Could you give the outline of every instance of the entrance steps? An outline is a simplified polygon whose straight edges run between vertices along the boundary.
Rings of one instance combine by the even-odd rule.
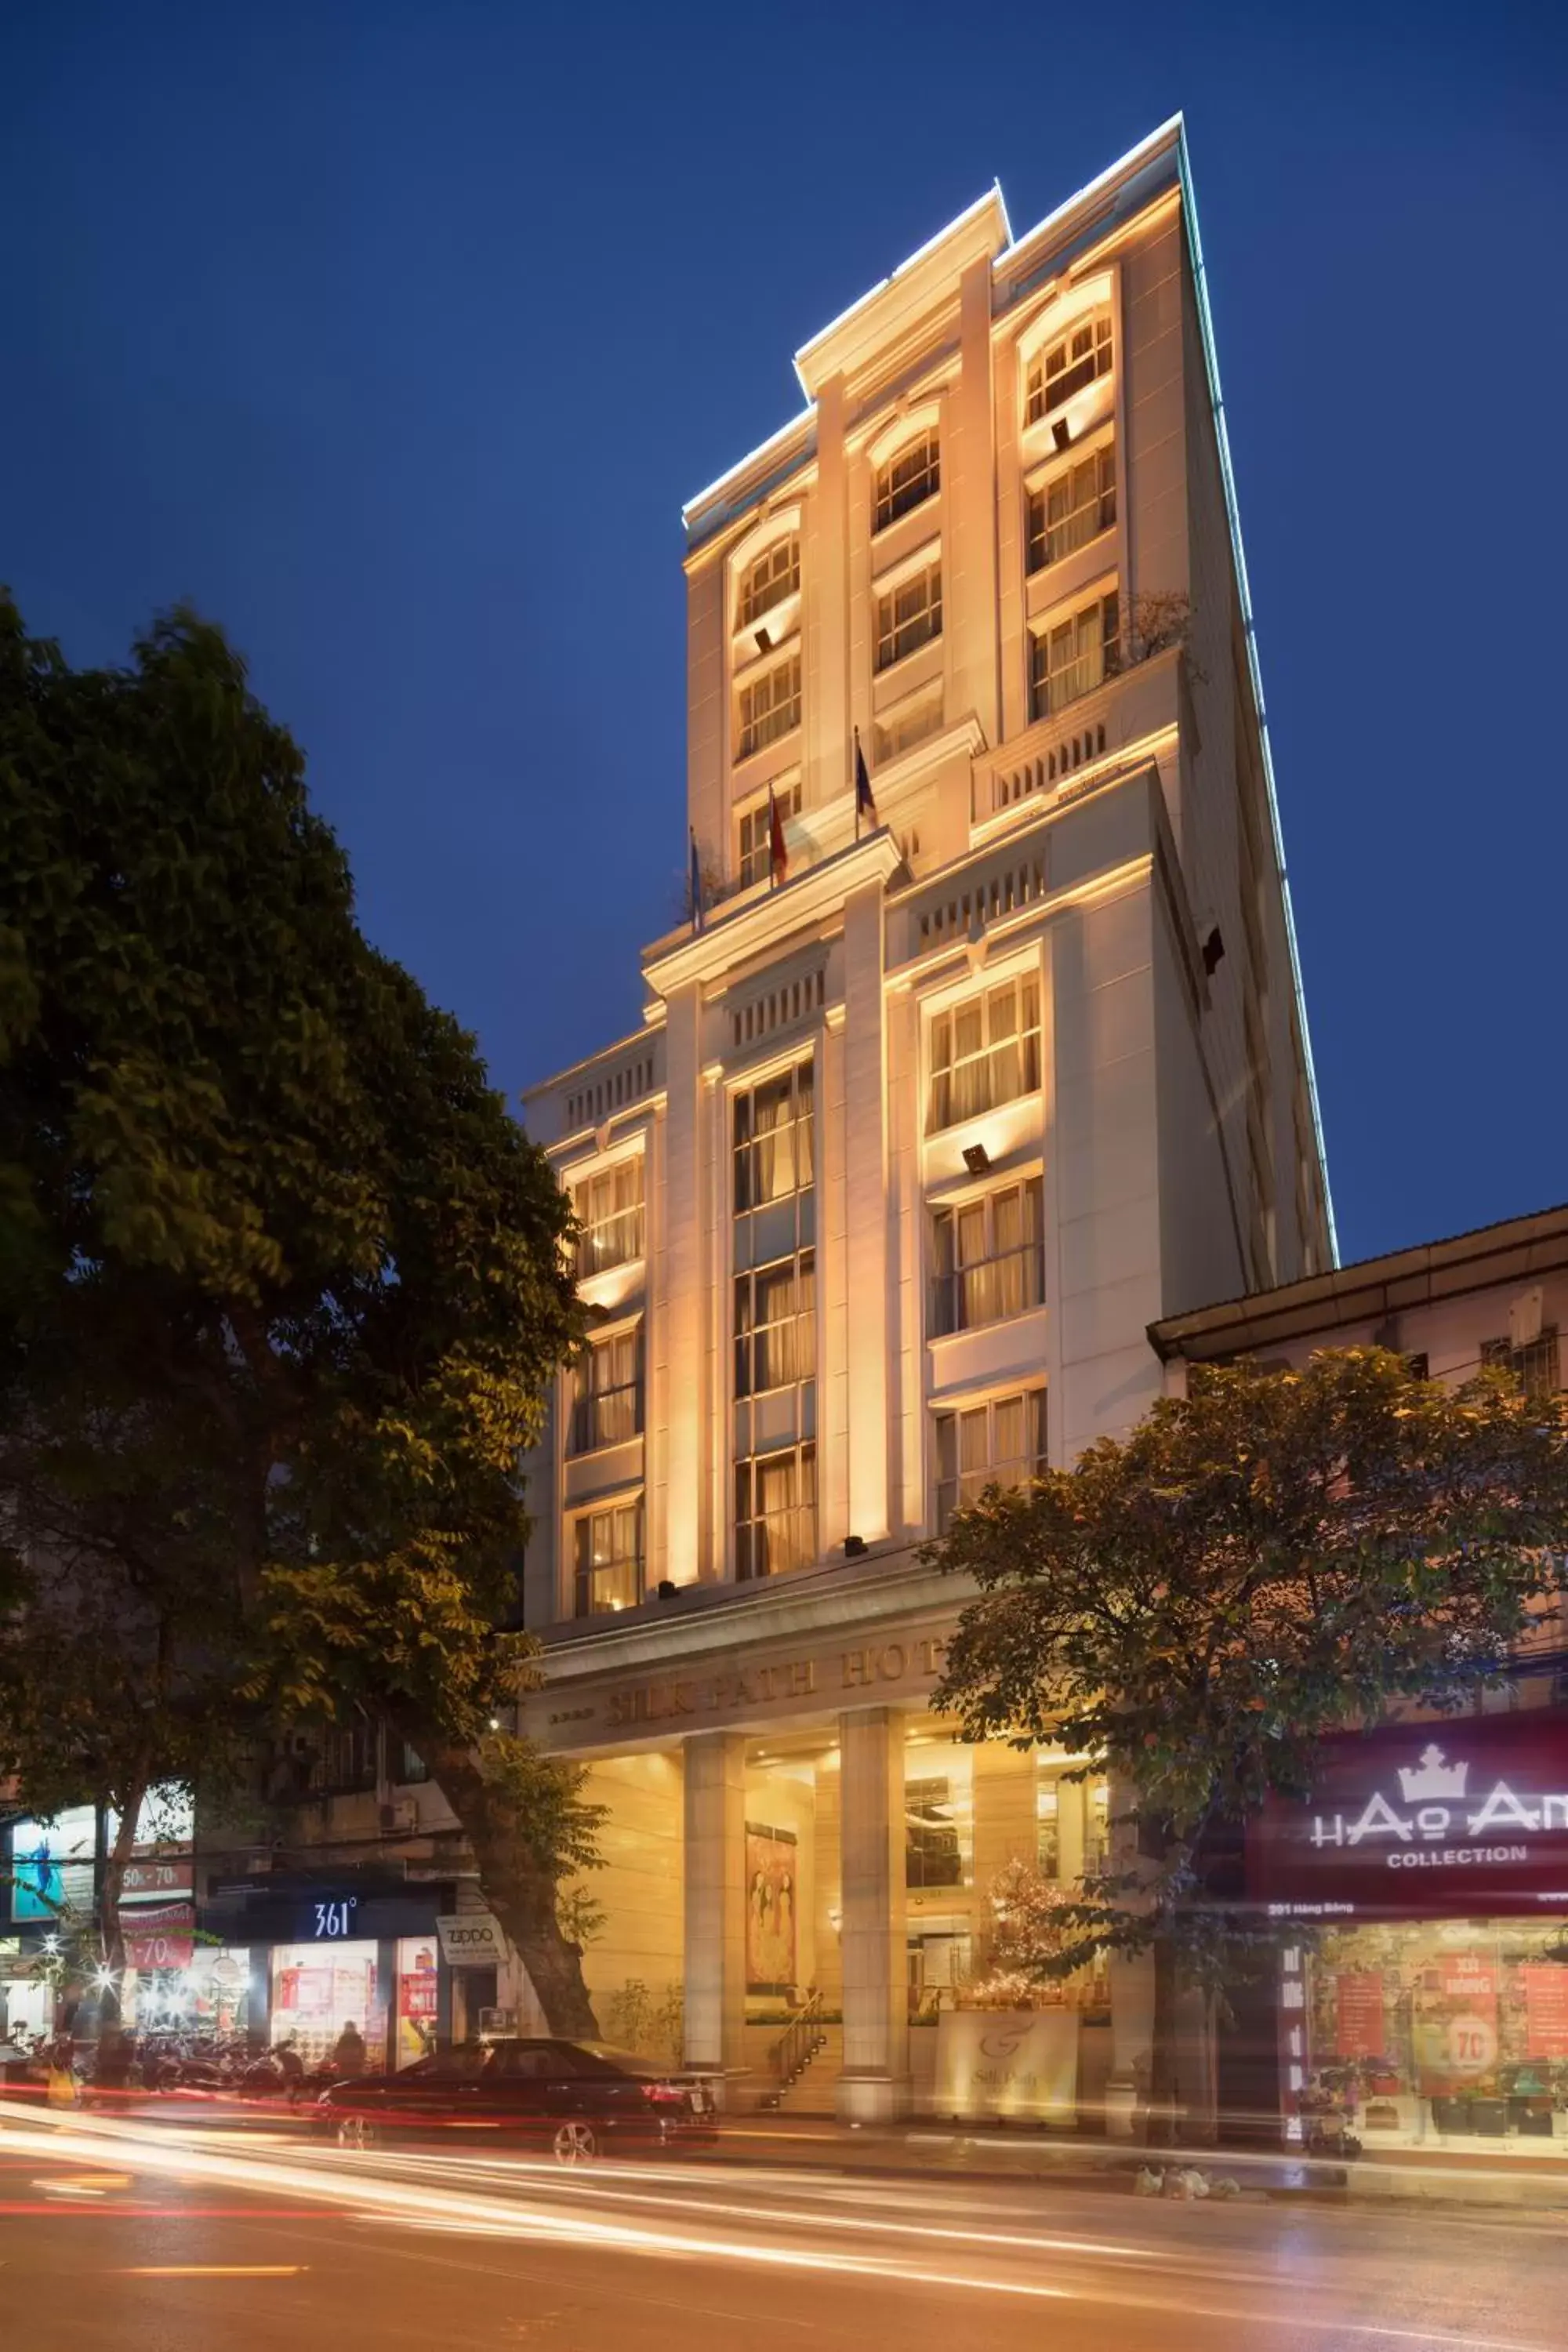
[[[795,2070],[782,2081],[763,2087],[757,2102],[759,2112],[802,2116],[833,2113],[835,2105],[835,2090],[843,2064],[843,2031],[840,2023],[825,2021],[817,2025],[801,2053]]]

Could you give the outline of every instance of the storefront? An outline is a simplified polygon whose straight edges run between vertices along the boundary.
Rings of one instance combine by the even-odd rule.
[[[1281,1947],[1278,2027],[1280,2103],[1288,2139],[1330,2151],[1351,2132],[1368,2147],[1478,2146],[1540,2154],[1543,2141],[1568,2148],[1568,1717],[1544,1710],[1414,1725],[1328,1743],[1311,1798],[1302,1804],[1272,1801],[1249,1837],[1249,1889],[1272,1919],[1302,1922],[1302,1939]]]
[[[404,2065],[426,2053],[452,2028],[449,1973],[441,1965],[437,1920],[455,1907],[455,1888],[448,1883],[411,1885],[384,1873],[343,1871],[329,1880],[291,1879],[279,1885],[250,1880],[222,1885],[201,1910],[203,1929],[224,1938],[204,1969],[201,1946],[193,1965],[189,2001],[193,2015],[211,2010],[216,2031],[244,2031],[257,2042],[291,2040],[309,2067],[328,2058],[351,2023],[364,2039],[368,2066]]]

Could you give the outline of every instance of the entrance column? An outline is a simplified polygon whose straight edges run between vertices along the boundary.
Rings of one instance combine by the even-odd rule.
[[[840,1717],[842,1970],[844,2056],[837,2099],[841,2120],[879,2121],[902,2114],[909,2108],[904,1756],[903,1716],[888,1707],[848,1711]]]
[[[730,2069],[742,2065],[745,1990],[744,1739],[731,1734],[699,1734],[684,1739],[684,1844],[685,2056],[688,2066]]]

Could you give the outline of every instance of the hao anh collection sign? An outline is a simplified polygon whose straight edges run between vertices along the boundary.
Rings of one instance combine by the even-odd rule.
[[[1324,1741],[1312,1794],[1304,1803],[1271,1799],[1247,1833],[1249,1895],[1275,1916],[1308,1918],[1529,1916],[1568,1907],[1568,1717],[1542,1711],[1405,1726]]]

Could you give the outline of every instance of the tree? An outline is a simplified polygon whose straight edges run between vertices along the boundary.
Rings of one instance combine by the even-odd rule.
[[[1203,1844],[1224,1824],[1243,1822],[1270,1793],[1306,1794],[1316,1741],[1330,1731],[1373,1723],[1401,1700],[1452,1709],[1505,1670],[1510,1649],[1554,1589],[1552,1556],[1568,1548],[1568,1419],[1562,1402],[1524,1395],[1506,1375],[1489,1373],[1453,1392],[1417,1377],[1402,1357],[1376,1348],[1319,1353],[1303,1372],[1265,1372],[1247,1364],[1192,1371],[1185,1398],[1160,1399],[1125,1439],[1104,1439],[1026,1490],[988,1490],[924,1557],[974,1578],[980,1595],[963,1610],[933,1704],[958,1715],[966,1737],[1064,1742],[1130,1790],[1139,1858],[1085,1885],[1064,1922],[1071,1930],[1042,1972],[1065,1975],[1102,1951],[1152,1950],[1154,1989],[1150,2103],[1153,2126],[1173,2115],[1177,1969],[1206,1959],[1239,1923],[1215,1918],[1198,1900]]]
[[[0,604],[0,1480],[9,1572],[25,1589],[0,1633],[0,1759],[31,1785],[195,1769],[179,1744],[226,1701],[237,1725],[370,1714],[424,1756],[472,1843],[489,1897],[520,1949],[556,2030],[593,2028],[577,1955],[554,1918],[558,1876],[590,1861],[595,1818],[577,1773],[493,1727],[528,1670],[517,1571],[527,1524],[518,1462],[541,1433],[546,1382],[582,1336],[568,1255],[571,1213],[548,1166],[489,1086],[472,1038],[361,934],[342,851],[307,802],[300,751],[247,690],[243,665],[217,631],[185,613],[154,627],[125,669],[76,671]],[[18,1695],[62,1611],[79,1620],[62,1675],[89,1691],[73,1763]],[[160,1640],[173,1679],[111,1766],[114,1661],[137,1656],[121,1712],[133,1725]],[[92,1584],[98,1633],[77,1602]]]

